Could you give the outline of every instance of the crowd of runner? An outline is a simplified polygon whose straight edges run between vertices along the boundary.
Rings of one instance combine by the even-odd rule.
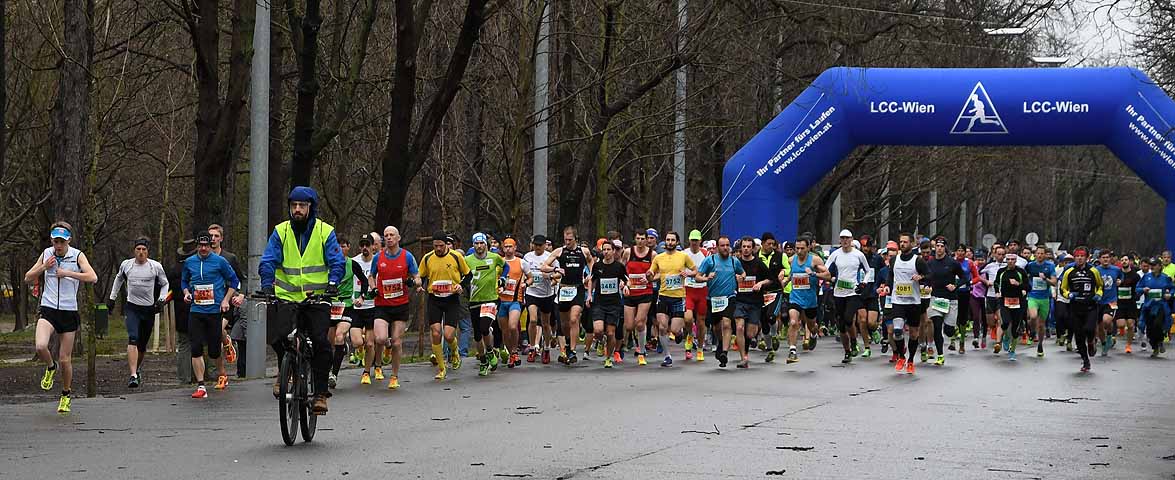
[[[1010,241],[977,251],[964,244],[949,245],[946,237],[923,238],[906,232],[880,246],[869,236],[840,231],[839,245],[827,252],[810,233],[782,242],[769,232],[754,238],[706,237],[695,229],[683,240],[677,232],[638,231],[629,242],[614,231],[592,243],[583,242],[574,227],[566,227],[558,238],[471,235],[468,251],[456,234],[434,232],[430,250],[419,259],[401,246],[400,232],[394,225],[359,237],[353,257],[350,242],[316,217],[317,193],[301,186],[290,195],[291,219],[273,230],[258,273],[263,291],[294,302],[312,293],[327,293],[336,302],[310,314],[314,344],[315,414],[323,414],[345,358],[362,367],[361,385],[387,380],[387,389],[400,389],[402,349],[413,297],[421,297],[430,334],[429,358],[439,382],[459,367],[469,347],[481,377],[530,363],[571,365],[594,356],[604,369],[628,362],[643,367],[651,356],[665,369],[676,365],[672,351],[681,351],[685,362],[702,362],[711,354],[718,367],[750,368],[752,351],[763,351],[762,363],[772,363],[784,351],[786,364],[796,363],[822,339],[840,342],[846,364],[879,348],[899,372],[914,374],[917,362],[943,366],[949,352],[990,351],[1016,361],[1022,346],[1044,358],[1046,341],[1081,355],[1083,373],[1091,370],[1090,356],[1139,351],[1161,356],[1171,330],[1175,270],[1169,250],[1154,258],[1079,247],[1063,253]],[[221,249],[222,229],[215,225],[197,235],[195,251],[182,258],[177,283],[150,254],[146,238],[135,240],[134,257],[121,263],[108,303],[124,298],[131,389],[140,385],[140,368],[156,311],[171,298],[183,303],[197,388],[192,398],[206,397],[204,353],[218,365],[216,389],[228,388],[225,361],[237,361],[229,320],[240,317],[242,272],[235,256]],[[77,298],[80,283],[98,280],[84,253],[69,245],[73,227],[61,221],[50,227],[52,246],[44,250],[24,278],[42,285],[36,344],[38,358],[47,364],[40,387],[51,390],[58,370],[62,372],[61,413],[70,411],[71,347],[79,322]],[[51,334],[61,335],[58,359],[52,358],[48,346]],[[282,341],[266,338],[281,358]],[[471,346],[458,341],[463,335],[471,335]],[[270,325],[283,321],[271,311]]]

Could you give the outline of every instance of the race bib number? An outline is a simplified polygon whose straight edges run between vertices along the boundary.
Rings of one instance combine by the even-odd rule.
[[[512,278],[508,278],[505,282],[503,290],[503,294],[506,296],[511,297],[515,296],[517,289],[518,284],[518,280]]]
[[[873,283],[875,280],[875,270],[872,268],[870,268],[866,271],[863,282],[866,283]]]
[[[630,292],[642,292],[649,289],[649,285],[648,278],[643,274],[628,274],[628,285]]]
[[[792,275],[792,286],[793,290],[811,290],[810,279],[810,275],[806,274]]]
[[[1118,287],[1118,295],[1120,298],[1129,299],[1132,295],[1132,288]]]
[[[678,290],[682,288],[683,284],[683,279],[681,275],[672,275],[663,277],[662,290]]]
[[[708,285],[704,282],[700,282],[695,279],[694,276],[686,276],[685,279],[685,286],[689,288],[704,288]]]
[[[749,293],[753,292],[753,288],[756,282],[756,276],[746,276],[738,282],[738,286],[737,293]]]
[[[913,283],[909,282],[900,282],[895,285],[895,295],[900,297],[907,298],[912,298],[914,295]]]
[[[856,288],[856,284],[852,280],[846,279],[840,279],[838,278],[835,285],[835,288],[841,290],[853,290]]]
[[[386,300],[390,300],[402,297],[404,296],[404,288],[403,279],[397,278],[395,279],[385,279],[381,280],[380,290],[382,297]]]
[[[1042,291],[1048,289],[1048,283],[1045,279],[1038,277],[1033,277],[1031,282],[1031,286],[1032,290],[1037,291]]]
[[[885,308],[888,309],[892,309],[893,305],[893,296],[886,296],[885,299]]]
[[[1157,300],[1162,299],[1163,295],[1162,289],[1150,289],[1146,294],[1147,299],[1152,300]]]
[[[714,297],[710,298],[711,312],[714,313],[720,313],[726,310],[729,304],[729,297]]]
[[[601,278],[599,281],[600,295],[616,295],[619,291],[619,279],[615,278]]]
[[[201,306],[209,306],[215,304],[213,285],[196,285],[193,295],[193,304]]]
[[[449,297],[454,291],[454,284],[450,281],[442,280],[440,281],[433,282],[431,287],[433,294],[439,297]]]
[[[932,298],[930,306],[934,310],[945,314],[950,312],[950,303],[948,299],[938,298]]]
[[[330,317],[332,321],[337,321],[342,320],[345,309],[345,304],[342,302],[332,302],[330,310]]]
[[[1018,297],[1003,297],[1003,303],[1006,308],[1013,309],[1017,309],[1021,307],[1020,298]]]
[[[531,272],[533,287],[539,289],[545,289],[549,286],[548,280],[541,271],[535,270]]]
[[[480,305],[479,310],[479,317],[493,319],[497,317],[498,305],[495,303],[486,303]]]
[[[775,302],[775,301],[778,296],[778,292],[772,293],[766,293],[764,296],[764,306],[768,306]]]
[[[919,286],[920,292],[920,296],[925,297],[930,297],[932,292],[932,288],[930,286],[926,285],[921,285]]]
[[[576,298],[578,291],[575,286],[563,286],[559,288],[558,295],[558,302],[563,303],[570,302]]]

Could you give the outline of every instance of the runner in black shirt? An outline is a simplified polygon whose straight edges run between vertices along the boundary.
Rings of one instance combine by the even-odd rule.
[[[612,243],[606,242],[601,245],[602,261],[594,263],[591,272],[593,292],[592,299],[593,331],[597,341],[604,341],[605,345],[604,368],[612,368],[613,364],[612,356],[621,337],[618,333],[623,317],[622,293],[627,289],[627,273],[624,265],[618,261],[615,248]]]

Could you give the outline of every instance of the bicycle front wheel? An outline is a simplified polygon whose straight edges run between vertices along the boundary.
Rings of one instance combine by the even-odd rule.
[[[279,418],[283,440],[286,445],[292,445],[297,441],[299,419],[302,407],[296,388],[295,352],[287,352],[280,365],[278,378],[279,386],[278,404],[279,408]]]

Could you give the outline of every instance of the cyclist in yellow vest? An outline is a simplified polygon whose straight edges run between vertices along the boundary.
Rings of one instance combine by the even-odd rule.
[[[259,272],[261,291],[287,301],[300,302],[310,295],[325,295],[332,298],[338,296],[338,285],[344,276],[345,260],[332,226],[316,218],[318,199],[317,193],[309,187],[298,186],[288,195],[290,219],[276,226],[260,261]],[[271,307],[267,316],[268,343],[273,347],[280,365],[284,353],[284,343],[280,340],[293,329],[295,313],[299,318],[298,325],[310,325],[309,335],[314,348],[312,364],[315,398],[312,410],[316,416],[327,413],[328,381],[332,350],[327,334],[330,324],[330,306],[326,304],[315,304],[296,309],[287,305]]]

